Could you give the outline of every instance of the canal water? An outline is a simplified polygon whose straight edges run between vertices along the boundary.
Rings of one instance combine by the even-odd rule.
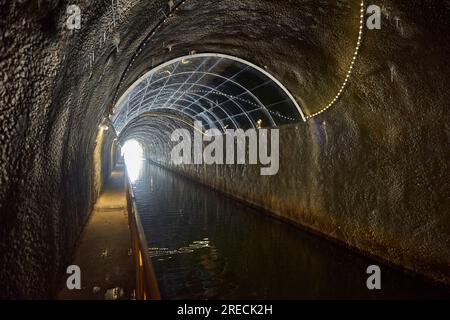
[[[199,184],[147,162],[143,160],[143,167],[138,179],[133,183],[138,211],[144,228],[161,293],[163,299],[373,299],[449,297],[449,290],[431,285],[401,272],[382,265],[333,243],[275,219]],[[381,266],[381,290],[369,291],[366,286],[366,268],[373,263]]]

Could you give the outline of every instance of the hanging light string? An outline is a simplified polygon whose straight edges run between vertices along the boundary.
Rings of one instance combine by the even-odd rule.
[[[349,67],[344,80],[340,87],[339,91],[335,96],[332,101],[318,111],[306,116],[306,119],[310,119],[324,112],[333,106],[341,96],[349,81],[352,74],[355,63],[360,51],[360,47],[362,42],[363,29],[364,23],[364,15],[365,7],[364,0],[361,0],[360,19],[358,38],[352,60]]]

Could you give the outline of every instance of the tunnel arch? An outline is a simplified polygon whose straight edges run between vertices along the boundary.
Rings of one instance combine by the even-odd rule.
[[[227,128],[253,128],[265,126],[272,127],[282,124],[293,123],[306,120],[302,109],[296,100],[281,82],[268,72],[255,64],[240,58],[226,54],[216,53],[199,53],[174,58],[146,72],[129,87],[114,106],[110,119],[118,135],[126,127],[127,123],[140,115],[150,111],[171,112],[182,114],[194,120],[202,121],[203,127],[220,129],[223,133]]]
[[[359,20],[359,0],[313,2],[303,1],[241,0],[174,1],[176,6],[168,8],[167,1],[120,1],[117,8],[108,8],[103,1],[85,1],[82,7],[84,16],[82,30],[71,32],[56,26],[65,19],[65,0],[56,2],[59,6],[32,6],[32,1],[1,3],[2,26],[10,32],[4,34],[5,46],[1,46],[0,54],[7,62],[2,69],[11,81],[3,81],[0,93],[4,114],[0,120],[3,131],[0,135],[2,158],[0,201],[1,207],[1,250],[4,254],[0,282],[7,283],[0,296],[29,297],[45,297],[51,293],[95,200],[92,158],[95,149],[98,126],[109,114],[118,97],[143,73],[161,63],[193,52],[219,52],[240,57],[261,66],[283,82],[309,116],[317,112],[339,91],[354,52]],[[444,197],[447,184],[437,168],[447,169],[446,137],[442,134],[448,97],[448,23],[449,10],[444,4],[393,0],[383,11],[383,29],[365,34],[357,64],[353,69],[351,86],[347,86],[334,107],[305,123],[279,128],[285,141],[295,141],[290,151],[282,155],[282,168],[292,168],[284,181],[274,176],[267,188],[270,192],[260,197],[271,201],[269,208],[275,212],[289,212],[289,217],[303,225],[403,266],[449,282],[448,270],[429,266],[448,266],[450,259],[445,247],[434,248],[432,237],[448,241],[448,224],[437,224],[435,228],[420,229],[431,221],[441,221],[448,210]],[[146,126],[158,134],[158,123],[139,120],[129,136],[140,136]],[[240,188],[232,179],[228,179],[227,191]],[[43,30],[41,22],[52,15],[55,19]],[[427,236],[422,240],[409,236],[418,230]],[[107,130],[105,150],[113,137],[108,136],[115,130]],[[242,172],[246,179],[253,182],[252,172]],[[270,185],[289,186],[287,193]],[[396,17],[401,18],[402,30],[396,27]],[[117,19],[113,27],[111,16],[115,10]],[[384,227],[389,233],[384,235],[376,225]],[[23,254],[22,244],[29,250]]]

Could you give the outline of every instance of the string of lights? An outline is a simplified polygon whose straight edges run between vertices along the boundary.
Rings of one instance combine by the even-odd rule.
[[[360,18],[359,29],[358,37],[354,53],[349,68],[347,72],[344,80],[340,87],[338,92],[332,100],[332,101],[318,111],[306,116],[307,119],[310,119],[324,112],[333,106],[338,100],[341,96],[349,81],[353,71],[354,66],[360,51],[360,47],[362,42],[363,31],[364,21],[364,9],[365,7],[364,0],[361,0]]]

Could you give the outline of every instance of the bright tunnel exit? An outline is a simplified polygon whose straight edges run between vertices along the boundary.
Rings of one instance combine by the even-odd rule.
[[[143,155],[143,149],[141,145],[138,141],[134,140],[129,140],[124,143],[121,149],[122,156],[124,157],[125,164],[130,182],[135,182],[140,176],[144,158]]]

